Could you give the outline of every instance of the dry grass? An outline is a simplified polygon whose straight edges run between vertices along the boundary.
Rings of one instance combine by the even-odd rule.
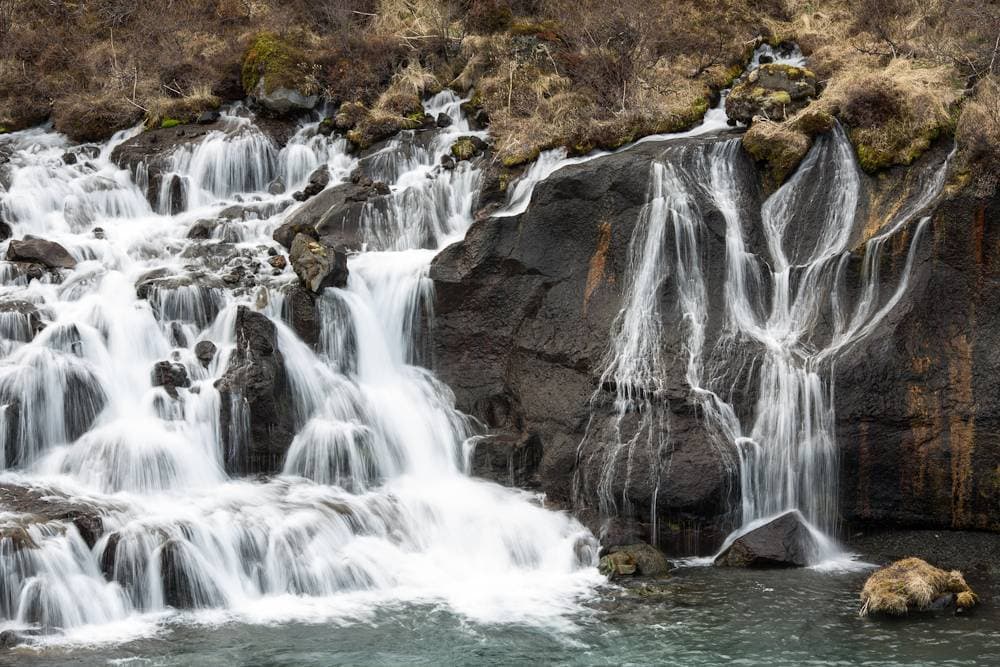
[[[974,97],[964,106],[956,131],[956,138],[961,149],[959,157],[959,170],[963,181],[971,185],[975,193],[984,196],[990,196],[1000,185],[1000,80],[995,77],[989,77],[978,84]]]
[[[874,573],[866,582],[861,593],[861,616],[876,614],[903,615],[912,610],[926,610],[942,596],[955,595],[954,603],[960,608],[969,608],[977,603],[978,597],[968,586],[960,572],[941,570],[918,558],[906,558]]]

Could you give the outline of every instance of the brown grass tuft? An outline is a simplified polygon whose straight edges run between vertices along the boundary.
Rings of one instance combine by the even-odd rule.
[[[874,573],[866,582],[861,593],[861,616],[876,614],[903,615],[912,610],[925,610],[941,596],[953,595],[958,606],[964,609],[975,605],[978,599],[974,592],[969,588],[960,572],[941,570],[918,558],[911,557],[896,562]]]

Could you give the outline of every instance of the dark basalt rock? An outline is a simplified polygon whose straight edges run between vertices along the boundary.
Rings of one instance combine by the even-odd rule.
[[[285,295],[283,318],[287,321],[302,341],[311,346],[315,347],[319,342],[323,324],[317,308],[315,294],[299,283],[293,283],[286,288]]]
[[[73,269],[76,265],[76,260],[63,246],[57,243],[38,238],[27,238],[20,240],[12,240],[7,249],[6,260],[14,262],[23,262],[39,264],[50,269]]]
[[[795,567],[804,567],[813,561],[818,551],[818,545],[797,511],[791,511],[781,515],[775,519],[739,537],[723,552],[715,560],[715,565],[725,567],[766,568]]]
[[[1000,469],[1000,302],[1000,263],[991,249],[1000,245],[1000,192],[982,196],[961,192],[947,197],[934,209],[917,248],[906,296],[861,345],[850,348],[835,363],[834,391],[841,465],[840,494],[842,515],[851,526],[911,527],[1000,531],[1000,486],[996,472]],[[917,223],[902,232],[904,243],[888,243],[880,267],[885,292],[898,281]],[[916,167],[891,171],[884,179],[913,172]],[[860,273],[860,257],[852,272],[854,290]]]
[[[384,185],[369,180],[356,183],[347,183],[323,190],[289,215],[286,220],[274,233],[273,239],[288,249],[297,234],[302,232],[308,236],[321,237],[330,245],[359,251],[363,242],[360,227],[362,214],[369,199],[385,193],[383,189]]]
[[[221,422],[223,441],[226,447],[225,463],[226,471],[236,474],[276,473],[280,471],[284,457],[294,435],[291,403],[288,399],[290,390],[282,356],[277,344],[277,333],[274,325],[265,315],[240,305],[236,318],[236,346],[230,358],[227,370],[215,385],[221,396]]]
[[[529,210],[515,218],[482,218],[472,226],[464,240],[443,250],[429,269],[435,288],[435,325],[431,335],[436,372],[455,391],[458,408],[483,421],[492,437],[478,445],[473,461],[476,472],[505,483],[512,481],[503,465],[513,462],[514,483],[538,485],[552,502],[573,508],[598,533],[606,519],[591,510],[599,503],[597,487],[608,446],[616,436],[613,387],[600,387],[601,362],[610,342],[611,326],[621,306],[631,237],[646,199],[651,162],[658,159],[685,159],[685,141],[642,145],[623,153],[565,168],[537,186]],[[629,469],[627,447],[613,463],[619,472],[610,495],[629,499],[636,530],[614,532],[630,541],[647,540],[654,497],[661,531],[659,543],[682,553],[711,553],[727,532],[722,516],[736,485],[705,422],[689,398],[686,383],[685,330],[676,306],[676,288],[669,284],[662,291],[667,394],[654,406],[663,423],[651,436],[663,442],[652,458],[646,448],[635,447]],[[724,276],[725,234],[706,234],[708,270]],[[706,333],[711,341],[725,318],[721,306],[711,311]],[[623,442],[637,432],[639,413],[632,413],[620,425]],[[713,303],[721,305],[721,281],[711,286]],[[754,172],[749,161],[741,166],[751,178]]]

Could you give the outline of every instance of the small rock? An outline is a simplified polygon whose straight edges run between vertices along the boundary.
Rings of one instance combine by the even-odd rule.
[[[298,201],[304,201],[314,196],[326,188],[329,183],[331,178],[328,166],[324,164],[312,173],[306,186],[303,190],[295,193],[292,197]]]
[[[287,258],[283,255],[277,255],[269,258],[268,262],[273,268],[281,270],[285,269],[287,265]]]
[[[289,256],[293,268],[300,281],[314,293],[318,293],[328,287],[343,287],[347,285],[348,271],[346,254],[304,234],[298,234],[293,241]]]
[[[283,180],[279,176],[269,184],[267,188],[267,192],[272,195],[278,195],[282,194],[286,190],[286,186]]]
[[[789,511],[767,523],[746,533],[734,540],[732,544],[715,559],[715,565],[729,567],[763,568],[786,567],[804,567],[814,560],[819,546],[797,511]]]
[[[658,577],[667,575],[672,567],[662,552],[647,543],[637,543],[629,545],[611,547],[606,555],[601,558],[599,569],[608,576],[620,576],[633,574],[646,577]]]
[[[173,399],[178,397],[177,387],[190,387],[190,382],[186,369],[182,364],[175,363],[168,361],[159,361],[154,366],[151,375],[152,386],[157,387],[162,386]]]
[[[442,112],[438,114],[436,121],[436,126],[440,128],[445,128],[451,126],[453,122],[452,118],[447,114]]]
[[[213,110],[207,110],[200,113],[195,123],[201,125],[205,125],[217,122],[220,118],[220,112]]]

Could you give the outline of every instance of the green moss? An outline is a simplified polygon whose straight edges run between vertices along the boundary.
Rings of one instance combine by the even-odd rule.
[[[516,150],[504,154],[501,160],[503,166],[509,168],[519,166],[534,161],[540,155],[540,148],[536,145],[524,146]]]
[[[298,65],[306,61],[304,52],[286,42],[273,33],[265,32],[257,36],[245,55],[241,72],[241,80],[246,94],[253,94],[262,78],[264,79],[265,91],[269,93],[278,88],[300,89],[302,84],[302,75]]]
[[[776,91],[768,95],[769,101],[773,104],[786,106],[791,104],[792,101],[789,93],[785,91]]]
[[[893,162],[893,156],[891,152],[873,147],[863,143],[855,143],[855,146],[860,166],[868,173],[874,173],[890,166]]]
[[[454,142],[450,149],[452,156],[459,160],[468,160],[475,156],[475,146],[469,137],[463,137]]]
[[[160,126],[162,129],[166,129],[178,126],[184,123],[179,119],[167,117],[161,121]]]
[[[6,127],[1,125],[0,126],[0,134],[6,134],[8,131]]]

